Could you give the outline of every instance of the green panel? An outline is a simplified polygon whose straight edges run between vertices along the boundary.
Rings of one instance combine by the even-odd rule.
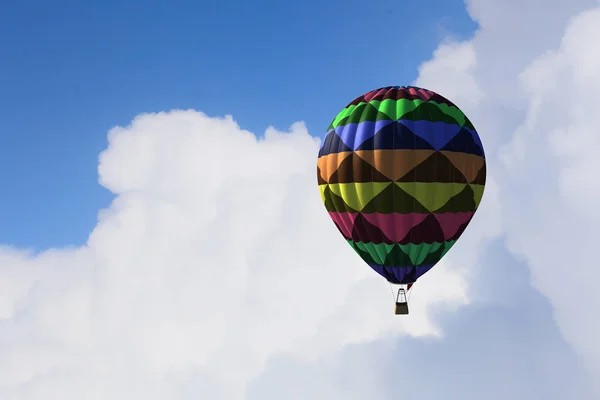
[[[435,116],[434,121],[445,120],[443,115],[447,115],[460,124],[473,129],[472,125],[466,118],[463,112],[455,106],[450,106],[446,104],[439,104],[433,101],[429,101],[425,102],[419,99],[412,100],[408,99],[387,99],[382,101],[377,100],[373,100],[369,103],[363,102],[351,105],[341,111],[335,118],[330,125],[327,130],[334,128],[340,125],[345,125],[353,122],[382,120],[383,119],[395,120],[403,119],[407,114],[412,112],[418,107],[423,104],[436,107],[441,113]],[[433,115],[428,112],[428,119]],[[415,118],[411,115],[411,119]]]
[[[371,243],[355,242],[351,240],[347,240],[351,247],[368,263],[375,263],[381,265],[409,265],[413,266],[425,264],[435,263],[455,244],[454,240],[440,243],[436,242],[430,244],[426,243],[401,245],[402,244],[387,244],[383,243],[377,244]]]

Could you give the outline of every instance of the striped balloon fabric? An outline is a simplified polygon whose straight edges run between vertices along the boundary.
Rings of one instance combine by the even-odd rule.
[[[319,153],[317,175],[321,197],[330,216],[346,240],[367,264],[391,283],[405,284],[414,282],[437,263],[455,243],[471,220],[483,196],[486,174],[486,164],[482,143],[474,127],[458,107],[440,95],[428,90],[410,86],[395,86],[374,90],[355,99],[338,114],[329,127]]]

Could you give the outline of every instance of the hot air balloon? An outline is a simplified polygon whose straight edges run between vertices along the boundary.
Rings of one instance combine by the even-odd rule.
[[[334,119],[328,128],[318,156],[317,175],[319,190],[327,212],[347,242],[368,265],[391,284],[400,285],[395,300],[395,314],[408,314],[408,295],[412,285],[424,274],[437,264],[459,238],[473,217],[482,199],[486,177],[486,164],[482,143],[473,125],[456,105],[435,92],[413,86],[391,86],[370,91],[349,103]]]

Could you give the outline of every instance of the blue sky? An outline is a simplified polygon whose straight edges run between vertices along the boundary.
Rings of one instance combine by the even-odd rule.
[[[313,136],[320,134],[340,108],[359,94],[380,86],[411,83],[417,76],[417,65],[428,58],[444,36],[469,37],[476,27],[459,0],[391,1],[373,0],[366,7],[364,1],[223,1],[133,1],[94,2],[66,1],[50,3],[42,1],[16,1],[5,4],[0,15],[0,176],[3,188],[0,212],[0,242],[41,250],[49,247],[82,244],[95,224],[98,209],[108,206],[113,196],[97,183],[97,156],[107,146],[106,132],[115,125],[127,125],[137,113],[194,108],[213,116],[232,114],[241,126],[260,135],[269,124],[283,130],[296,120],[304,120]]]
[[[484,0],[304,1],[184,2],[11,2],[0,10],[0,297],[0,400],[103,399],[348,400],[412,398],[460,400],[548,399],[594,400],[600,398],[600,322],[592,313],[600,307],[596,284],[600,271],[590,259],[598,244],[600,181],[588,178],[600,169],[597,100],[600,95],[600,7],[597,0]],[[436,267],[419,279],[410,298],[411,315],[396,318],[387,284],[355,255],[327,216],[316,189],[315,168],[319,136],[339,110],[355,97],[378,86],[415,83],[444,95],[460,106],[477,128],[485,145],[488,174],[482,206],[460,240]],[[217,118],[230,113],[241,127]],[[564,102],[565,86],[573,100]]]

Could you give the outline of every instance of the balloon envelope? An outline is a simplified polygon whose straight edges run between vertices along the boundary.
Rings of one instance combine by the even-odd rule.
[[[350,245],[369,266],[390,282],[402,284],[414,282],[436,264],[456,242],[472,218],[483,196],[486,174],[486,164],[482,143],[474,127],[458,107],[437,93],[417,87],[394,86],[374,90],[356,98],[337,115],[329,127],[318,156],[317,176],[321,197],[332,220]]]

